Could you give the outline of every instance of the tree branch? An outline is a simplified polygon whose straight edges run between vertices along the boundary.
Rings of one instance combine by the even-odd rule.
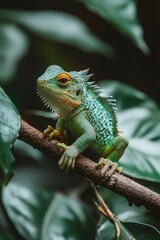
[[[100,170],[95,169],[96,163],[80,154],[76,160],[75,171],[84,177],[90,179],[96,184],[100,185],[109,189],[127,198],[129,202],[133,203],[138,206],[143,205],[149,210],[153,211],[157,213],[160,212],[160,195],[141,185],[127,177],[121,174],[114,173],[110,179],[108,179],[100,174]],[[44,153],[48,155],[57,159],[58,156],[62,155],[63,150],[57,146],[58,141],[54,140],[50,141],[49,139],[45,138],[41,132],[31,126],[22,119],[22,123],[20,131],[19,139],[25,142],[38,149]]]

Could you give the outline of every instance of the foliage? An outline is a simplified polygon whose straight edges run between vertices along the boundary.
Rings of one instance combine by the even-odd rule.
[[[95,228],[95,222],[91,213],[84,204],[80,202],[69,197],[64,196],[61,194],[56,194],[50,193],[43,191],[38,191],[29,189],[13,184],[9,184],[8,188],[4,189],[3,194],[3,199],[4,205],[10,218],[14,222],[15,226],[22,236],[26,239],[32,239],[36,240],[41,239],[60,239],[58,238],[69,239],[73,238],[76,239],[87,239],[89,235],[94,235],[94,231],[91,230]]]
[[[150,239],[151,237],[155,240],[159,238],[160,227],[158,222],[158,218],[152,216],[152,214],[146,212],[146,211],[143,206],[138,208],[134,206],[130,207],[126,204],[126,200],[122,197],[121,197],[114,193],[106,194],[106,190],[105,192],[104,189],[101,189],[101,193],[103,197],[103,198],[107,200],[107,203],[114,212],[115,210],[118,217],[118,218],[121,222],[121,229],[122,235],[121,233],[120,239],[132,239],[133,235],[139,240],[144,239]],[[114,234],[113,232],[113,228],[112,224],[103,217],[102,216],[100,226],[97,231],[97,239],[105,239],[106,234],[108,233],[108,240],[113,239]],[[111,200],[114,199],[114,201]]]
[[[99,1],[97,0],[81,0],[90,10],[96,13],[109,22],[119,31],[133,41],[143,52],[147,54],[149,51],[147,46],[144,40],[143,39],[143,31],[139,23],[137,18],[136,7],[136,1],[134,0],[118,0],[120,1],[104,0]]]
[[[160,114],[158,106],[148,97],[144,94],[124,84],[120,84],[115,81],[102,81],[102,88],[111,95],[118,99],[120,98],[117,103],[119,111],[119,124],[122,130],[129,139],[129,146],[126,151],[122,159],[121,163],[124,168],[124,173],[130,176],[135,178],[159,182],[160,151],[159,147],[160,141],[160,135],[159,131],[160,127]],[[120,95],[123,88],[123,94],[121,97]],[[129,102],[129,106],[125,105]]]
[[[13,174],[13,166],[14,158],[10,149],[16,138],[17,138],[20,127],[20,117],[18,112],[15,107],[11,101],[2,89],[1,87],[0,89],[0,100],[1,104],[0,119],[1,117],[0,126],[0,158],[1,178],[1,182],[7,183],[9,181]]]
[[[1,200],[3,213],[0,212],[0,239],[10,240],[15,239],[40,239],[44,240],[53,239],[95,239],[99,240],[108,239],[113,239],[114,233],[113,225],[107,220],[96,213],[91,201],[92,197],[85,185],[75,176],[65,176],[53,163],[39,152],[20,142],[16,141],[20,127],[20,116],[15,106],[5,92],[0,87],[0,164]],[[84,21],[74,15],[59,11],[21,11],[4,9],[0,11],[0,46],[1,54],[0,69],[0,80],[9,95],[20,109],[26,108],[24,102],[31,102],[30,107],[36,107],[32,98],[36,84],[27,79],[31,76],[35,78],[34,71],[38,77],[38,68],[42,63],[36,65],[37,69],[29,69],[30,75],[21,62],[25,55],[30,53],[29,43],[36,42],[38,55],[45,59],[45,64],[49,65],[51,60],[67,65],[63,50],[69,49],[76,47],[87,57],[94,53],[114,59],[117,50],[90,30]],[[126,84],[111,80],[104,80],[98,83],[109,94],[113,95],[117,99],[119,126],[124,133],[129,139],[130,144],[120,163],[123,167],[125,174],[138,180],[159,192],[160,152],[159,148],[160,140],[160,113],[157,104],[145,94]],[[133,235],[138,240],[159,239],[160,226],[157,218],[142,207],[128,206],[127,200],[105,189],[101,188],[100,193],[111,209],[118,217],[121,222],[121,235],[119,239],[133,239]],[[143,36],[143,30],[138,20],[135,1],[131,0],[111,1],[81,0],[84,6],[108,22],[123,35],[130,40],[146,55],[149,51]],[[43,118],[45,124],[45,117],[52,115],[38,111],[32,111]],[[14,161],[12,148],[14,143],[16,156],[20,163]],[[8,183],[14,172],[13,162],[16,168],[15,176],[7,186],[2,186]],[[50,55],[49,46],[50,42],[54,47],[54,52]],[[33,183],[36,175],[38,184]],[[26,63],[30,60],[26,56]],[[20,81],[17,74],[20,73]],[[34,163],[38,171],[33,167]]]

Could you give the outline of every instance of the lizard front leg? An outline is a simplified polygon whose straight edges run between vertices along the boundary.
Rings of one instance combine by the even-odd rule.
[[[60,169],[65,169],[65,170],[67,174],[70,169],[74,169],[75,165],[76,158],[78,155],[78,154],[82,152],[89,147],[96,138],[96,134],[94,129],[87,119],[83,116],[85,116],[83,112],[82,112],[78,114],[71,120],[71,119],[69,120],[73,122],[73,125],[78,126],[78,130],[81,134],[73,144],[69,146],[67,146],[64,144],[57,144],[61,147],[65,149],[65,150],[61,158],[58,163],[60,167]]]

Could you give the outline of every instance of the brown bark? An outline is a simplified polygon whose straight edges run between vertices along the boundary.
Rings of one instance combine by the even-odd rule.
[[[84,157],[83,155],[79,155],[76,160],[75,171],[81,175],[91,180],[96,184],[100,185],[109,189],[127,198],[129,202],[133,203],[138,206],[143,205],[149,210],[156,212],[160,212],[160,194],[154,192],[131,179],[121,174],[114,173],[110,179],[108,179],[100,174],[100,170],[95,169],[96,163],[88,158]],[[58,160],[57,156],[60,156],[63,152],[63,150],[57,146],[58,141],[54,140],[50,141],[49,139],[45,138],[41,132],[31,126],[22,119],[22,123],[20,131],[19,139],[25,142],[38,149],[44,153]]]

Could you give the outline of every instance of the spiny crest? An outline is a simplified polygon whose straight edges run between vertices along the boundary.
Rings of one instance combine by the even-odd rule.
[[[88,81],[93,74],[89,74],[88,76],[89,69],[88,69],[77,72],[72,72],[73,75],[72,76],[79,82],[83,82],[86,88],[87,89],[85,90],[90,89],[90,91],[94,92],[96,96],[104,106],[108,104],[111,108],[113,111],[114,116],[115,114],[115,119],[116,117],[116,109],[117,111],[116,105],[116,101],[112,96],[108,96],[105,92],[104,94],[104,90],[99,88],[99,86],[95,84],[95,81]]]
[[[88,88],[91,92],[95,93],[96,98],[108,109],[108,105],[110,106],[110,110],[113,114],[117,125],[117,120],[116,113],[117,109],[116,104],[117,101],[111,96],[110,96],[103,92],[105,91],[102,89],[97,85],[96,85],[94,81],[91,82],[88,82],[86,83],[88,87]]]
[[[103,93],[100,93],[98,97],[99,97],[100,101],[104,106],[108,107],[107,104],[112,108],[110,109],[112,112],[114,116],[116,123],[117,126],[117,121],[118,123],[116,114],[117,110],[116,103],[117,102],[113,97]]]
[[[86,70],[77,71],[79,72],[75,71],[70,72],[71,76],[79,82],[82,83],[86,83],[89,79],[92,75],[93,77],[93,74],[89,74],[88,76],[89,69],[84,69]]]
[[[36,89],[36,93],[37,95],[40,99],[45,107],[49,108],[53,113],[54,111],[54,109],[48,104],[40,93],[38,89]]]

